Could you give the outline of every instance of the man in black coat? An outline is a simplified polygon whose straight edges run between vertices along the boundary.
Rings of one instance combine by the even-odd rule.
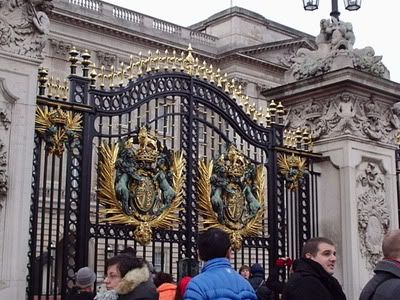
[[[283,292],[283,300],[345,300],[346,297],[339,283],[333,276],[336,260],[336,250],[334,244],[331,240],[320,237],[308,240],[303,247],[302,252],[302,257],[296,261],[293,266],[293,273],[290,277]]]

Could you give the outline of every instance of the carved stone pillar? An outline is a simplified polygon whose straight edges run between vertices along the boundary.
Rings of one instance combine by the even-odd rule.
[[[49,28],[49,20],[46,14],[52,9],[51,1],[28,1],[1,1],[0,6],[0,299],[13,299],[20,300],[25,299],[29,229],[30,196],[31,190],[34,120],[36,101],[37,71],[42,59],[42,51],[45,45]]]
[[[319,180],[318,201],[319,235],[332,239],[337,245],[337,268],[335,275],[342,284],[349,300],[357,300],[361,290],[371,276],[376,263],[382,257],[381,246],[384,234],[390,229],[398,227],[395,152],[395,143],[399,128],[400,109],[398,109],[400,98],[398,92],[400,85],[363,72],[348,68],[311,78],[264,91],[264,96],[283,103],[288,113],[287,124],[288,128],[308,127],[312,134],[315,152],[321,153],[329,159],[317,164],[316,169],[322,173]]]

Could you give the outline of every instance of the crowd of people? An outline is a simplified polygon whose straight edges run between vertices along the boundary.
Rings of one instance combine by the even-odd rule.
[[[200,234],[198,240],[198,251],[199,257],[204,263],[200,274],[193,277],[185,276],[175,283],[171,274],[160,272],[152,272],[152,265],[143,259],[136,256],[134,249],[130,248],[107,260],[106,265],[107,272],[104,281],[105,288],[95,293],[93,289],[96,278],[95,273],[88,267],[80,268],[76,274],[76,284],[68,296],[67,300],[132,300],[136,299],[149,300],[174,300],[178,299],[193,300],[220,299],[245,300],[267,300],[272,299],[295,300],[345,300],[346,296],[338,280],[333,276],[336,264],[336,248],[334,243],[329,239],[322,237],[312,238],[305,243],[302,249],[301,257],[293,261],[286,258],[274,268],[270,270],[267,279],[263,266],[257,263],[250,266],[244,265],[237,271],[232,268],[230,261],[232,251],[229,236],[225,231],[215,228],[211,228]],[[384,257],[376,266],[374,277],[368,282],[362,291],[359,300],[391,300],[400,299],[400,230],[393,230],[385,236],[382,246]],[[290,274],[287,282],[276,281],[278,268],[283,266],[290,267]]]

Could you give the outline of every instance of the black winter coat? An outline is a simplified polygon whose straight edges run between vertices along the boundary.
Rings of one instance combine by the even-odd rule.
[[[255,273],[257,274],[253,274],[249,280],[249,281],[251,285],[254,289],[258,298],[258,300],[268,300],[272,299],[272,295],[271,291],[266,285],[264,278],[265,277],[261,274]]]
[[[290,277],[283,292],[283,300],[346,300],[346,297],[338,281],[333,276],[326,272],[320,264],[310,259],[301,258],[296,262],[294,272]]]
[[[81,291],[79,288],[75,287],[73,289],[72,287],[70,294],[65,298],[68,300],[93,300],[95,296],[95,295],[93,292]]]

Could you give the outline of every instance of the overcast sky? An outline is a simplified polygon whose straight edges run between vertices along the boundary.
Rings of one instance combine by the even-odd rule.
[[[242,7],[257,13],[271,20],[316,36],[319,32],[319,21],[324,18],[328,18],[331,11],[331,0],[320,0],[320,9],[313,11],[304,11],[301,0],[183,0],[106,0],[111,3],[185,27],[206,19],[212,15],[228,8],[232,5]],[[356,11],[346,11],[342,0],[338,0],[340,19],[352,23],[356,39],[354,48],[373,47],[376,55],[384,56],[382,61],[389,70],[393,81],[400,82],[400,32],[400,0],[363,0],[360,9]]]

